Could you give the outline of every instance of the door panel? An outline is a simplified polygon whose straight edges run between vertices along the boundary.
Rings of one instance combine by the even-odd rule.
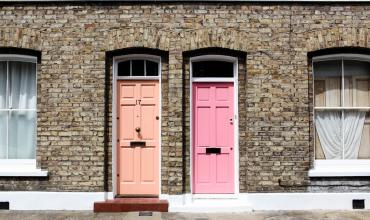
[[[234,145],[234,108],[233,83],[193,83],[193,157],[194,172],[193,185],[193,193],[234,193],[234,155],[233,151]],[[211,150],[207,153],[207,148],[214,148]]]
[[[159,195],[159,159],[159,139],[159,112],[159,81],[133,81],[117,81],[117,108],[118,117],[117,122],[118,146],[118,172],[118,176],[117,180],[118,184],[118,194],[127,196],[134,195]]]

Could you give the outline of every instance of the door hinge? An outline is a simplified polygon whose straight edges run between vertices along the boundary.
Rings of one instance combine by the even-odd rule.
[[[117,174],[117,177],[119,177],[119,174]]]
[[[119,117],[117,117],[117,120],[119,120]]]
[[[119,139],[117,139],[117,142],[119,142]]]

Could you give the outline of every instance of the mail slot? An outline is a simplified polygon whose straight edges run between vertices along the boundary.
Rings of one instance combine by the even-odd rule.
[[[130,146],[134,147],[137,146],[146,146],[146,142],[144,141],[131,141],[130,144]]]
[[[221,154],[221,148],[215,147],[210,147],[206,148],[206,154]]]

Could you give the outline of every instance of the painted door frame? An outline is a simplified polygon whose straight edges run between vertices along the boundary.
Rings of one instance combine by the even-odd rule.
[[[162,67],[161,58],[160,56],[145,54],[133,54],[129,55],[125,55],[113,57],[113,66],[112,71],[113,75],[112,80],[112,139],[112,189],[114,198],[117,194],[117,160],[118,152],[117,145],[117,108],[117,88],[116,88],[118,80],[158,80],[159,84],[159,104],[158,102],[159,110],[159,116],[160,120],[159,123],[159,127],[158,154],[159,158],[158,162],[159,172],[158,182],[159,188],[159,197],[161,194],[161,166],[162,162],[161,151],[161,132],[162,116],[161,112],[162,108],[162,83],[161,85]],[[134,60],[136,59],[143,59],[153,61],[158,63],[158,76],[117,76],[117,70],[118,70],[117,66],[119,62],[130,60]]]
[[[239,192],[239,127],[238,100],[238,58],[236,57],[221,55],[204,55],[200,56],[191,57],[189,62],[190,66],[190,142],[190,185],[191,193],[192,197],[198,197],[202,198],[215,197],[225,198],[234,197],[238,196]],[[193,189],[193,161],[193,97],[193,82],[233,82],[234,84],[234,148],[234,194],[194,194]],[[224,78],[220,77],[216,78],[206,77],[199,78],[197,77],[193,77],[192,64],[195,61],[225,61],[233,63],[233,78]]]

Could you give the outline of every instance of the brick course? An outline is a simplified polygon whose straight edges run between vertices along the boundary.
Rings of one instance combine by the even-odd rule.
[[[183,56],[183,52],[203,48],[216,47],[246,52],[246,57],[240,57],[239,74],[240,192],[325,191],[332,188],[336,191],[368,191],[369,178],[309,179],[306,174],[313,162],[312,124],[311,85],[311,74],[307,53],[320,49],[350,46],[367,48],[370,42],[369,27],[370,5],[331,4],[327,5],[305,4],[205,3],[102,3],[98,4],[42,3],[13,4],[0,5],[0,47],[20,47],[42,51],[42,58],[38,73],[38,143],[37,154],[38,166],[49,171],[49,178],[0,178],[1,190],[86,191],[104,191],[104,148],[109,147],[107,152],[112,153],[111,144],[104,146],[104,137],[110,137],[111,128],[108,135],[104,133],[105,120],[104,110],[106,105],[110,105],[110,118],[112,109],[110,98],[108,104],[104,98],[105,84],[105,52],[132,47],[144,47],[168,51],[168,60],[163,60],[162,83],[162,193],[181,194],[183,190],[182,128],[182,116],[190,111],[182,112],[183,70],[188,75],[188,58]],[[190,192],[189,173],[189,146],[185,146],[188,152],[186,163],[187,183],[185,190]],[[189,120],[187,120],[186,135],[189,139]],[[187,86],[186,99],[188,104],[189,89]],[[113,189],[109,174],[109,190]],[[111,174],[111,161],[109,161],[109,171]]]

